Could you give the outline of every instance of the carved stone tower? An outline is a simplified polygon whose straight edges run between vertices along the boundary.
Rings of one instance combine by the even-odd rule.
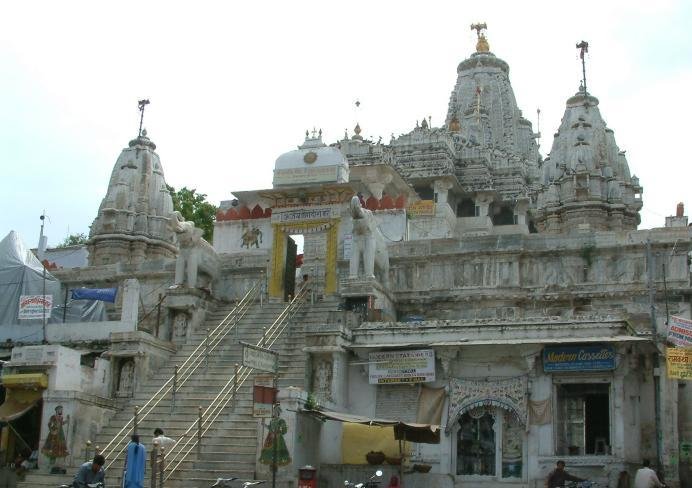
[[[540,232],[559,233],[578,231],[613,230],[635,230],[640,221],[639,211],[642,206],[642,189],[636,176],[631,176],[624,151],[620,151],[615,141],[613,130],[607,128],[598,108],[598,99],[585,92],[582,86],[579,92],[567,100],[567,106],[559,129],[555,136],[550,156],[543,162],[543,185],[537,194],[536,226]]]
[[[124,149],[117,160],[110,179],[108,189],[90,230],[89,249],[89,265],[98,265],[116,263],[139,264],[146,260],[163,257],[172,258],[177,255],[174,232],[168,228],[168,218],[173,211],[171,195],[167,189],[159,157],[155,151],[156,145],[147,137],[145,129],[140,136],[129,142],[129,147]]]

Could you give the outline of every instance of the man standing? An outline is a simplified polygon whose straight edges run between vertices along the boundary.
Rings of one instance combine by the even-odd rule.
[[[664,483],[661,483],[654,470],[650,468],[650,464],[648,458],[642,461],[643,467],[637,470],[635,477],[634,484],[634,488],[644,488],[665,487]]]
[[[168,437],[164,435],[164,431],[160,428],[156,428],[154,431],[154,436],[153,443],[158,443],[159,449],[163,449],[164,455],[167,455],[176,443],[173,439]]]
[[[565,471],[565,463],[562,459],[556,462],[556,467],[548,476],[546,483],[546,488],[560,488],[565,486],[565,481],[584,481],[586,480],[569,474],[569,473]]]
[[[98,454],[94,456],[93,461],[82,464],[74,478],[72,485],[75,488],[83,488],[92,483],[105,483],[105,473],[102,466],[105,464],[105,459],[103,455]]]

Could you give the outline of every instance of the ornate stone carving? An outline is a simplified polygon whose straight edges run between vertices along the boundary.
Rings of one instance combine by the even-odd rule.
[[[380,270],[380,281],[386,285],[389,280],[389,258],[384,239],[370,210],[364,209],[361,205],[358,196],[353,196],[350,206],[353,219],[353,248],[350,263],[350,277],[355,278],[359,276],[361,257],[363,264],[363,275],[367,278],[375,279],[375,265]]]

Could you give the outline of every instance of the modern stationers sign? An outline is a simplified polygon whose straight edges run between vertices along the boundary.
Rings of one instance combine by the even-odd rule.
[[[369,353],[369,384],[420,383],[435,381],[435,357],[434,350],[411,350],[407,351],[386,351]]]
[[[613,347],[609,345],[597,345],[547,347],[543,349],[543,364],[545,372],[580,371],[605,371],[614,370],[616,366],[615,359],[616,355]]]

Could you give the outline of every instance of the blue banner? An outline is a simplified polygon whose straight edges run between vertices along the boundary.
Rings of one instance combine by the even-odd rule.
[[[601,371],[614,370],[616,366],[616,354],[613,346],[597,344],[596,345],[574,346],[545,347],[543,351],[543,364],[545,372],[580,371]]]
[[[80,288],[72,290],[72,300],[97,300],[109,302],[115,302],[117,292],[117,288],[103,288],[99,289]]]

